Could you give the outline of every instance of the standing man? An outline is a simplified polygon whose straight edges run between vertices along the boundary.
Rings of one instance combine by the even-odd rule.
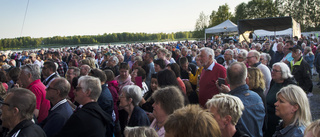
[[[150,72],[148,72],[146,77],[146,81],[145,81],[147,86],[150,87],[151,79],[151,75],[155,73],[154,64],[153,62],[154,56],[152,52],[145,52],[147,53],[143,56],[144,58],[144,62],[147,67],[148,65],[149,71]]]
[[[223,66],[219,64],[214,62],[214,50],[207,47],[204,47],[200,49],[200,55],[199,53],[200,62],[201,64],[204,68],[201,74],[199,84],[199,102],[202,107],[205,107],[205,104],[209,98],[210,100],[214,95],[219,93],[219,91],[215,83],[218,79],[218,78],[222,78],[225,79],[226,77],[226,70]]]
[[[29,57],[29,58],[32,62],[34,64],[39,65],[37,66],[42,67],[41,62],[36,59],[36,55],[38,54],[35,53],[31,53]]]
[[[97,102],[98,98],[101,93],[101,84],[99,79],[91,76],[83,76],[79,78],[77,87],[75,93],[75,99],[79,104],[84,105],[78,111],[74,112],[66,123],[56,137],[77,137],[82,136],[87,137],[91,136],[92,137],[105,137],[103,136],[111,137],[113,133],[112,117],[101,109]]]
[[[246,83],[247,77],[247,68],[245,64],[241,62],[235,62],[228,67],[227,72],[227,79],[230,86],[231,91],[228,93],[230,94],[240,98],[240,99],[243,103],[245,109],[243,110],[243,114],[239,120],[236,126],[239,129],[252,137],[262,137],[263,135],[262,129],[263,127],[264,120],[265,114],[265,110],[263,102],[260,96],[256,93],[250,90],[249,91],[249,87]],[[221,91],[224,92],[228,92],[229,89],[226,85],[222,85],[219,89],[228,89],[227,91]]]
[[[55,78],[47,88],[46,90],[47,92],[46,97],[51,103],[53,107],[49,110],[49,114],[47,118],[43,121],[42,121],[40,125],[43,129],[48,137],[52,137],[58,133],[72,114],[73,112],[72,108],[71,107],[67,101],[66,98],[68,94],[70,89],[70,85],[68,81],[64,78]]]
[[[89,65],[85,64],[83,65],[81,65],[80,68],[80,76],[87,76],[89,73],[91,69]]]
[[[56,66],[54,62],[51,61],[47,61],[44,63],[44,67],[42,69],[42,73],[44,80],[42,83],[43,83],[47,88],[50,84],[55,78],[59,77],[59,74],[56,73]]]
[[[265,50],[264,48],[263,52],[268,54],[272,57],[271,58],[269,66],[271,69],[273,64],[274,60],[273,62],[274,58],[274,54],[275,54],[273,50],[271,49],[271,45],[269,41],[266,41],[265,44]]]
[[[11,90],[10,91],[7,96],[3,102],[0,102],[1,106],[2,114],[1,118],[2,122],[2,126],[8,128],[9,132],[5,133],[4,136],[9,137],[46,137],[46,135],[44,131],[37,125],[33,122],[32,121],[34,109],[36,108],[36,97],[30,90],[22,88],[15,88]]]
[[[50,109],[50,101],[45,98],[46,96],[46,90],[45,92],[46,87],[40,80],[40,68],[35,64],[28,64],[21,67],[21,70],[18,82],[21,87],[26,88],[33,92],[35,94],[36,98],[36,108],[34,111],[34,113],[38,121],[38,123],[40,123],[46,118],[48,114],[48,110]]]
[[[264,95],[267,95],[268,90],[269,91],[271,79],[272,79],[271,77],[271,73],[269,68],[265,65],[260,62],[260,54],[259,52],[255,50],[251,50],[251,52],[250,50],[247,56],[247,62],[250,67],[258,67],[256,68],[260,69],[264,76],[265,81],[265,85],[266,89],[264,91]]]
[[[291,72],[298,84],[308,95],[309,96],[313,96],[312,92],[313,86],[313,84],[311,78],[311,70],[308,64],[304,59],[302,56],[302,49],[300,46],[296,46],[292,48],[291,48],[293,60],[290,62],[290,66]]]
[[[225,54],[224,52],[224,56],[225,62],[223,63],[225,68],[227,69],[230,64],[234,63],[232,62],[236,62],[238,61],[234,59],[234,51],[231,49],[226,49]]]

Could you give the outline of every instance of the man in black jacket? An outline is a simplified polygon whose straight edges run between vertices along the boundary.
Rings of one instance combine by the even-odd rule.
[[[113,121],[111,116],[101,109],[97,101],[101,93],[101,84],[99,79],[91,76],[83,76],[79,78],[77,86],[74,93],[75,95],[75,99],[82,107],[75,112],[74,112],[58,134],[57,136],[60,137],[104,137],[104,136],[108,137],[112,137],[113,133]]]
[[[311,75],[311,70],[307,62],[303,59],[302,54],[302,49],[300,46],[296,46],[292,48],[289,49],[292,51],[292,55],[293,59],[290,63],[289,67],[290,67],[292,75],[294,75],[294,77],[298,84],[308,95],[308,96],[312,96],[313,82],[312,84]]]
[[[9,132],[6,132],[2,135],[10,137],[12,136],[19,137],[46,137],[45,133],[39,126],[35,124],[31,121],[33,117],[33,111],[35,110],[36,106],[36,97],[30,90],[22,88],[14,88],[13,90],[12,88],[3,102],[0,102],[1,106],[2,114],[1,118],[2,120],[2,126],[8,129]]]

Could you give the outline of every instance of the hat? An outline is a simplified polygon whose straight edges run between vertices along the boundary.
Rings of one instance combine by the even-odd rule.
[[[298,49],[302,51],[303,50],[301,46],[295,45],[294,47],[290,48],[289,49],[289,50],[294,51],[296,51]]]

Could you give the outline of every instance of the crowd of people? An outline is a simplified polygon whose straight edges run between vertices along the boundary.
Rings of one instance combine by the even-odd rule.
[[[231,40],[227,43],[219,44],[211,40],[202,41],[153,44],[140,43],[93,48],[83,47],[66,47],[58,49],[43,49],[35,51],[12,52],[0,55],[0,86],[1,122],[0,136],[74,137],[87,136],[103,137],[119,137],[123,136],[130,137],[142,136],[155,137],[256,137],[316,137],[320,135],[320,130],[319,120],[312,122],[312,118],[308,98],[313,96],[313,88],[312,77],[320,74],[320,47],[317,38],[303,37],[280,37],[273,40],[266,40],[261,43],[250,41],[236,42],[239,40]]]

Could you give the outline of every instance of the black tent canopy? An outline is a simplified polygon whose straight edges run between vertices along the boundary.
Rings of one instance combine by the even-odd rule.
[[[291,17],[271,17],[269,18],[250,19],[240,20],[238,22],[238,29],[239,35],[241,35],[246,39],[247,39],[247,35],[249,35],[248,33],[255,31],[253,30],[258,30],[260,29],[270,31],[275,31],[273,32],[285,30],[290,28],[294,29],[293,30],[291,35],[300,37],[301,32],[300,29],[300,24],[299,24]]]
[[[290,28],[292,28],[293,22],[292,24],[293,20],[291,17],[278,17],[274,18],[269,18],[253,19],[239,20],[238,23],[239,34],[241,34],[245,32],[246,31],[251,31],[261,29],[269,31],[279,31],[284,30]]]

